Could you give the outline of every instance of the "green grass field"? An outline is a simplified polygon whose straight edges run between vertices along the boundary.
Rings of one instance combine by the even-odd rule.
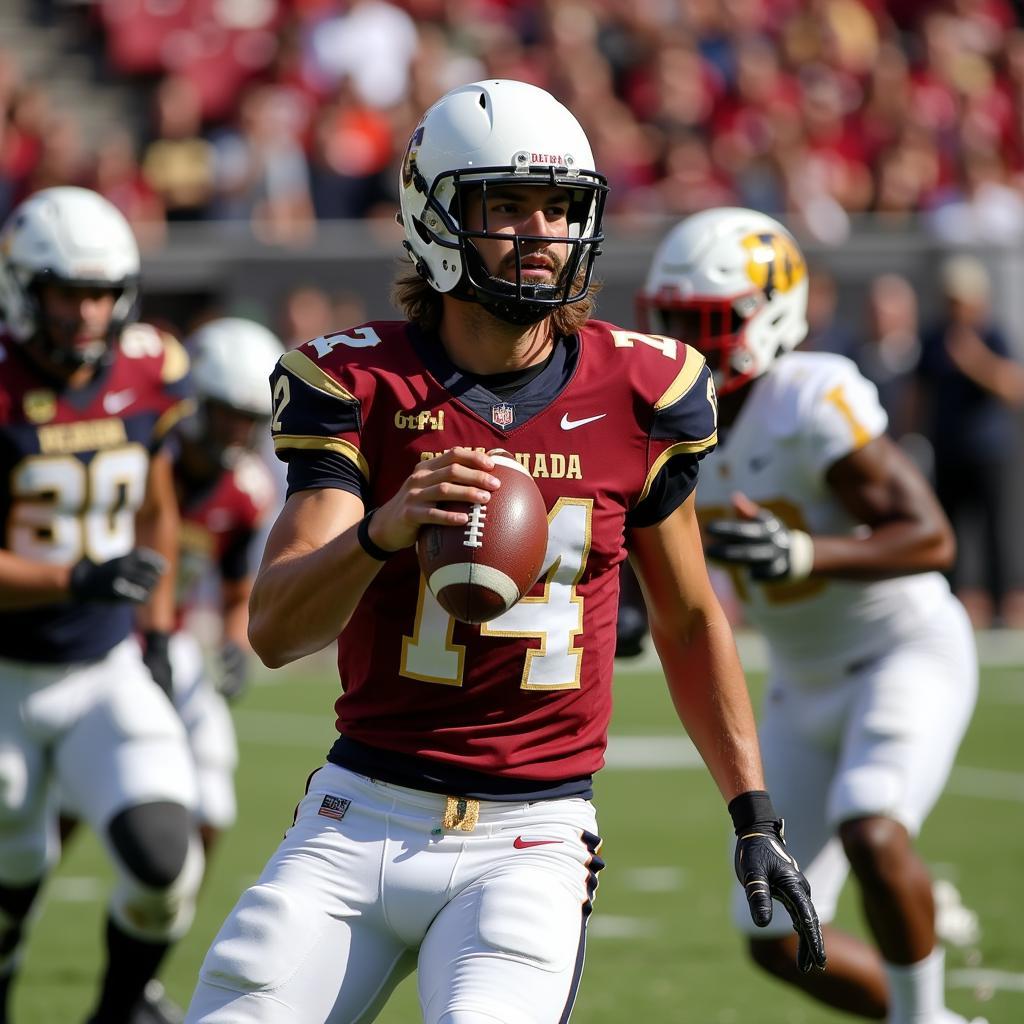
[[[727,812],[702,767],[665,767],[661,755],[680,752],[679,730],[659,675],[624,667],[616,683],[617,708],[612,731],[619,749],[649,754],[653,767],[609,767],[598,777],[597,800],[607,868],[602,874],[582,988],[573,1020],[585,1024],[619,1024],[623,1021],[782,1024],[830,1024],[851,1018],[831,1013],[762,976],[747,964],[728,922],[727,897],[730,875]],[[953,880],[981,920],[982,936],[977,949],[949,949],[947,1004],[968,1016],[983,1014],[993,1024],[1024,1021],[1024,949],[1018,922],[1024,908],[1020,879],[1024,850],[1024,672],[1014,667],[985,669],[978,709],[947,790],[921,836],[921,847],[936,875]],[[334,735],[331,708],[337,685],[329,668],[279,675],[272,684],[253,688],[236,713],[241,751],[238,825],[225,839],[212,864],[194,926],[161,972],[172,997],[187,1003],[205,949],[241,890],[255,878],[289,821],[308,772],[318,766]],[[79,1024],[92,1004],[100,970],[104,905],[110,876],[94,838],[81,834],[50,884],[31,938],[14,1003],[14,1024]],[[420,1019],[413,985],[406,980],[379,1019],[384,1024],[410,1024]],[[855,901],[845,898],[839,922],[860,931]]]

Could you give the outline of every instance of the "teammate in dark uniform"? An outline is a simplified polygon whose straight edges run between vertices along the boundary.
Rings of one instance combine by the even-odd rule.
[[[166,950],[189,927],[203,855],[192,820],[196,784],[183,728],[169,701],[168,635],[173,625],[173,577],[162,572],[174,556],[177,520],[170,461],[159,451],[165,434],[186,409],[188,358],[179,343],[144,324],[131,324],[140,259],[130,229],[121,214],[103,198],[83,188],[53,188],[33,195],[12,213],[0,232],[0,516],[4,529],[0,565],[0,1019],[6,1022],[9,986],[18,962],[24,923],[42,879],[58,854],[53,788],[96,830],[112,858],[118,880],[108,909],[106,973],[92,1021],[112,1024],[127,1021]],[[133,634],[137,626],[145,639],[145,655]]]
[[[267,380],[284,348],[277,338],[261,325],[241,318],[220,318],[205,324],[185,340],[192,367],[190,378],[197,410],[180,422],[167,443],[174,459],[174,487],[180,511],[175,626],[169,647],[172,702],[185,728],[195,767],[197,788],[195,816],[207,860],[221,833],[236,821],[234,774],[237,764],[237,740],[225,698],[235,700],[245,689],[251,652],[247,637],[248,601],[254,571],[252,547],[276,499],[276,485],[263,461],[254,451],[266,433],[272,407]],[[219,670],[211,673],[196,631],[188,623],[211,584],[219,590],[220,647]],[[147,986],[131,1024],[158,1024],[182,1020],[183,1013],[168,997],[161,982],[154,978]],[[67,841],[77,821],[73,808],[62,803],[61,838]]]
[[[336,706],[340,737],[309,785],[293,826],[256,885],[244,893],[204,962],[187,1020],[209,1024],[370,1021],[399,979],[417,965],[420,1002],[428,1024],[538,1024],[568,1020],[582,969],[585,930],[601,864],[590,779],[603,763],[610,707],[618,580],[626,535],[653,605],[652,630],[676,705],[731,809],[738,832],[738,867],[757,919],[768,920],[772,892],[787,903],[801,937],[801,967],[823,966],[824,950],[803,877],[787,853],[762,778],[753,720],[731,634],[708,582],[692,504],[699,459],[716,443],[716,398],[704,359],[683,344],[588,320],[590,276],[599,243],[605,187],[576,118],[545,92],[518,82],[492,81],[454,89],[429,110],[413,134],[402,170],[402,218],[416,272],[399,281],[395,294],[411,323],[372,323],[316,339],[283,357],[272,379],[274,446],[289,466],[289,499],[271,534],[252,595],[250,638],[267,665],[282,665],[337,640],[343,693]],[[463,525],[466,515],[439,507],[444,500],[486,502],[494,485],[485,449],[506,447],[534,475],[548,508],[549,542],[542,579],[520,603],[484,626],[458,624],[439,607],[421,576],[412,546],[423,523]]]

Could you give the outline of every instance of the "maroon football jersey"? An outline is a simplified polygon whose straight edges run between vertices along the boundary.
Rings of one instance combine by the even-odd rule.
[[[245,455],[236,465],[220,474],[214,483],[199,490],[192,489],[178,471],[176,478],[181,508],[181,523],[178,574],[178,596],[179,626],[183,615],[195,601],[201,580],[212,572],[223,579],[237,580],[249,575],[252,540],[276,500],[276,486],[266,466],[256,455]]]
[[[135,515],[145,496],[150,455],[158,448],[170,427],[189,409],[188,357],[179,342],[144,323],[128,326],[88,386],[77,389],[62,388],[40,372],[18,343],[0,337],[0,519],[4,528],[2,547],[25,558],[55,564],[73,564],[85,556],[98,563],[125,554],[135,546]],[[135,612],[129,605],[66,602],[55,606],[0,613],[0,656],[22,660],[63,663],[100,657],[131,631]]]
[[[479,391],[444,378],[425,347],[441,345],[406,324],[378,322],[314,340],[283,356],[273,378],[275,448],[282,458],[316,449],[342,456],[359,469],[366,503],[373,508],[390,499],[419,461],[456,446],[508,449],[534,476],[548,509],[549,539],[544,571],[532,591],[508,612],[482,625],[463,625],[443,611],[427,588],[412,547],[389,559],[371,584],[339,640],[338,661],[343,693],[336,705],[338,730],[347,737],[371,746],[509,778],[556,780],[587,775],[602,766],[610,709],[620,564],[627,516],[642,500],[673,457],[698,458],[716,442],[716,406],[710,375],[701,355],[684,344],[592,322],[571,342],[576,356],[556,391],[531,405],[514,398],[481,404]]]

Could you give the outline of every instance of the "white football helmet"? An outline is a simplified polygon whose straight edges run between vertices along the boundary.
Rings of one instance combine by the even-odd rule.
[[[644,329],[680,338],[698,348],[709,361],[719,394],[726,394],[765,372],[777,356],[796,347],[807,334],[808,275],[805,260],[794,238],[780,223],[760,212],[739,208],[717,208],[694,214],[676,226],[657,248],[644,286],[637,298],[638,313]]]
[[[213,400],[252,417],[269,418],[272,411],[272,401],[268,379],[285,347],[271,331],[254,321],[235,317],[223,317],[202,324],[185,342],[190,355],[192,378],[197,398],[201,401]]]
[[[605,177],[596,172],[589,142],[574,115],[546,91],[519,81],[493,80],[464,85],[449,92],[426,111],[411,137],[400,171],[401,218],[406,238],[405,244],[420,275],[437,291],[480,303],[495,315],[510,322],[526,324],[539,321],[556,307],[582,300],[587,295],[595,259],[602,241],[601,224],[607,186]],[[468,185],[485,190],[499,184],[563,186],[570,191],[569,237],[515,236],[517,279],[514,283],[490,275],[472,239],[490,237],[486,229],[472,232],[463,227],[460,205]],[[568,245],[569,254],[557,285],[524,285],[521,276],[521,242],[539,240]]]
[[[81,364],[98,361],[125,324],[135,315],[140,265],[139,249],[129,224],[117,208],[101,195],[84,188],[61,186],[42,190],[29,197],[13,210],[0,230],[0,313],[10,334],[21,343],[38,337],[46,345],[47,326],[37,291],[41,284],[51,282],[77,287],[107,287],[120,290],[105,341],[87,350],[47,349],[48,356],[66,364]]]

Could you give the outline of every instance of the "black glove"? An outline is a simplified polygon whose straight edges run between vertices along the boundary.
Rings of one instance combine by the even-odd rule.
[[[772,919],[772,898],[778,899],[786,908],[799,938],[797,956],[798,968],[806,974],[814,967],[824,969],[826,962],[824,943],[817,915],[810,897],[810,886],[795,860],[786,849],[783,836],[784,824],[775,814],[769,795],[764,791],[750,791],[734,798],[728,805],[737,836],[734,864],[736,874],[745,891],[752,919],[758,927],[765,927]]]
[[[807,533],[786,527],[776,516],[762,508],[754,520],[730,519],[717,519],[708,523],[704,532],[714,540],[706,548],[707,557],[714,560],[748,567],[752,579],[764,582],[805,579],[813,568],[813,541]]]
[[[247,652],[237,644],[232,641],[225,641],[221,648],[220,655],[221,672],[218,689],[221,694],[229,701],[233,701],[240,697],[248,687],[249,679],[249,658]]]
[[[164,631],[150,630],[143,635],[144,648],[143,653],[143,660],[154,681],[173,702],[172,672],[169,652],[170,634]]]
[[[98,564],[84,558],[73,567],[70,575],[69,588],[72,599],[80,602],[91,601],[145,603],[167,566],[166,560],[157,552],[144,548],[137,548],[123,555]]]

